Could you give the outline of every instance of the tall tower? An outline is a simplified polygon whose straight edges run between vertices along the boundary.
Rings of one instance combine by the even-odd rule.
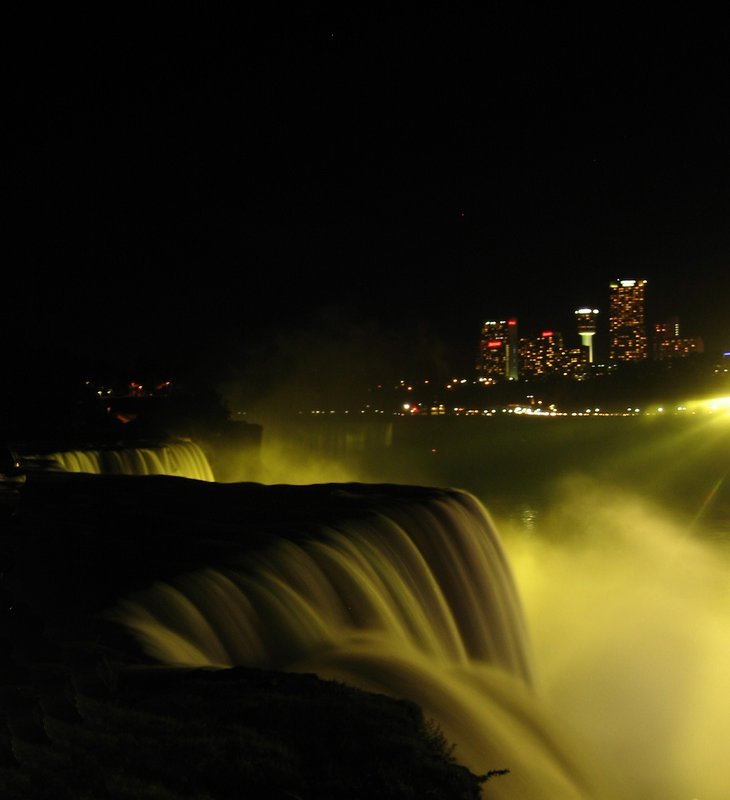
[[[485,321],[482,326],[477,370],[484,379],[506,378],[515,381],[518,377],[518,352],[517,319],[511,318],[507,320]]]
[[[593,348],[593,338],[597,329],[597,321],[598,309],[584,308],[580,308],[575,311],[578,333],[580,337],[582,345],[588,348],[588,359],[589,363],[593,363],[594,359]]]
[[[609,323],[610,345],[610,361],[615,362],[636,362],[646,359],[648,354],[645,326],[645,305],[644,300],[646,280],[619,280],[610,283],[610,308]]]

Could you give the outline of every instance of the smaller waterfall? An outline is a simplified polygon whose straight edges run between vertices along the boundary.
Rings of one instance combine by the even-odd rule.
[[[147,475],[168,475],[213,482],[214,478],[210,464],[201,447],[194,442],[185,440],[167,444],[133,447],[117,447],[60,451],[43,456],[43,461],[54,469],[66,472],[104,474]],[[30,456],[25,460],[32,462],[34,457]]]

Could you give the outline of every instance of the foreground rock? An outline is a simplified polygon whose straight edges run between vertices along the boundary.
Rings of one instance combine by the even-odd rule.
[[[416,705],[307,675],[243,668],[219,670],[160,667],[145,656],[126,632],[101,617],[103,612],[129,591],[202,564],[226,564],[242,546],[259,547],[276,533],[266,521],[276,517],[276,528],[297,535],[328,511],[336,514],[337,496],[327,489],[305,492],[271,489],[268,508],[254,487],[210,484],[164,477],[33,475],[15,505],[4,507],[1,543],[3,604],[0,709],[6,725],[0,731],[0,796],[11,798],[126,798],[336,798],[479,798],[483,779],[454,762],[449,745]],[[260,502],[254,508],[246,500],[255,494]]]

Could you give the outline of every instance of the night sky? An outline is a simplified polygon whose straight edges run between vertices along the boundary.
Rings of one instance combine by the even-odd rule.
[[[5,30],[10,137],[4,302],[15,355],[44,350],[65,357],[109,362],[124,370],[152,364],[167,372],[196,369],[208,378],[318,370],[315,352],[345,381],[371,380],[377,375],[471,371],[483,319],[517,316],[525,336],[553,327],[574,344],[573,309],[590,304],[608,315],[608,283],[616,278],[647,278],[650,323],[678,314],[683,335],[701,335],[708,350],[730,349],[730,40],[722,21],[693,10],[640,17],[634,8],[580,11],[497,3],[481,14],[444,11],[441,5],[398,16],[382,11],[237,16],[229,19],[112,18],[111,12],[19,21]]]

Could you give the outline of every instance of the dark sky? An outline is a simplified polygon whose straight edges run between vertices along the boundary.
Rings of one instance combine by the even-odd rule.
[[[19,21],[6,29],[10,149],[5,302],[19,352],[35,347],[123,364],[160,364],[171,372],[194,365],[204,374],[317,369],[309,354],[321,351],[343,381],[390,368],[419,374],[440,367],[457,373],[471,368],[483,319],[516,315],[525,334],[556,327],[572,342],[572,311],[580,305],[597,306],[607,318],[608,283],[615,278],[647,278],[650,323],[677,313],[685,335],[702,335],[708,349],[730,349],[730,43],[725,24],[693,10],[640,17],[635,9],[537,10],[525,4],[495,4],[479,15],[432,9],[399,16],[380,11],[221,18],[112,18],[111,12]]]

